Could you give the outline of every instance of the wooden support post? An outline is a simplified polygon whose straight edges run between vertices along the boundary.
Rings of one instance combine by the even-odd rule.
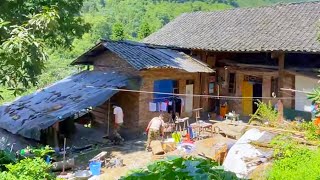
[[[278,56],[278,66],[279,70],[278,68],[279,77],[278,82],[279,92],[279,96],[282,97],[283,97],[283,93],[281,92],[280,88],[283,88],[284,86],[284,79],[285,73],[284,69],[285,63],[285,54],[283,53],[279,53]]]

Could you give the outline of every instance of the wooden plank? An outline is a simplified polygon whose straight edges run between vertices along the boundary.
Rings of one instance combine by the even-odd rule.
[[[95,116],[96,117],[104,117],[108,114],[107,113],[103,113],[96,111],[92,111],[92,112]]]
[[[89,160],[89,162],[96,161],[104,161],[105,157],[106,159],[107,153],[106,151],[103,151],[97,155],[93,158]]]
[[[107,112],[107,109],[106,109],[98,108],[100,109],[95,109],[94,112],[102,113],[103,114],[107,114],[108,110]]]

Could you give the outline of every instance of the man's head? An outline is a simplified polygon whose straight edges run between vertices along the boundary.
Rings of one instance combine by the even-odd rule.
[[[163,120],[164,117],[162,113],[160,113],[159,116],[159,118]]]
[[[117,104],[115,103],[111,103],[111,107],[114,108],[118,107],[117,106]]]

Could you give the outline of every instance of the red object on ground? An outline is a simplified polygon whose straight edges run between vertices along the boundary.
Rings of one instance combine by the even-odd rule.
[[[184,143],[188,143],[193,144],[194,142],[195,141],[188,139],[190,140],[187,139],[182,142]]]
[[[320,125],[320,117],[317,117],[314,122],[315,125],[318,126]]]
[[[186,135],[186,140],[189,141],[190,141],[190,134],[188,132]]]

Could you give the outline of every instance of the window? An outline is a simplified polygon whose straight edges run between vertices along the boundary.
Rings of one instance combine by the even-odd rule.
[[[234,94],[236,90],[236,80],[235,73],[230,73],[229,76],[229,81],[228,92]]]

